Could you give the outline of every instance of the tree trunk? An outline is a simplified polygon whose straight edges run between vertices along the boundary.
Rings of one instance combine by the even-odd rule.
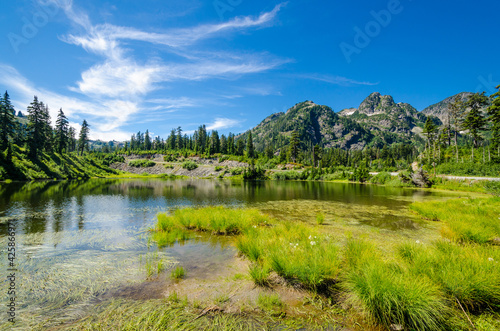
[[[459,161],[459,152],[458,148],[457,135],[457,131],[455,131],[455,140],[456,154],[457,164]]]

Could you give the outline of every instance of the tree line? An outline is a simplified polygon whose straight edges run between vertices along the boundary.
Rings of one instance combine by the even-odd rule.
[[[15,114],[15,110],[10,100],[7,90],[0,99],[0,149],[3,151],[7,150],[7,159],[10,160],[12,155],[12,145],[22,146],[25,147],[29,157],[36,159],[43,152],[52,153],[77,152],[81,155],[86,150],[88,150],[89,136],[89,125],[84,119],[77,139],[76,135],[76,130],[69,126],[69,122],[62,109],[59,110],[54,127],[52,127],[48,106],[36,96],[27,108],[27,115],[25,118],[20,111],[17,117],[24,117],[26,121],[17,120]]]

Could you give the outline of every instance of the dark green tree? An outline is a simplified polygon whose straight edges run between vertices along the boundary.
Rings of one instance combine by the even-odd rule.
[[[493,147],[497,152],[497,156],[500,157],[500,85],[496,87],[499,91],[491,95],[492,102],[487,111],[489,116],[488,118],[492,124],[491,130],[492,134],[491,141]]]
[[[252,133],[250,130],[248,135],[246,147],[247,157],[248,157],[253,159],[255,156],[255,151],[253,143],[252,134]]]
[[[45,117],[44,112],[45,108],[41,102],[39,102],[37,96],[34,96],[34,99],[28,107],[27,109],[28,115],[28,126],[27,131],[28,137],[27,141],[28,145],[29,155],[34,158],[38,158],[38,153],[42,150],[45,144],[46,137],[45,134]]]
[[[454,136],[454,141],[456,153],[456,161],[458,162],[459,158],[458,139],[458,133],[462,125],[464,114],[464,103],[460,96],[456,96],[452,103],[450,103],[448,110],[448,115],[450,127],[450,133],[453,132]]]
[[[238,156],[242,156],[244,153],[245,148],[245,144],[242,139],[241,138],[237,140],[235,150],[236,148],[235,154]]]
[[[151,150],[152,144],[148,129],[146,131],[144,137],[144,149],[148,151]]]
[[[73,152],[76,151],[76,142],[77,144],[76,137],[76,131],[73,127],[69,127],[68,132],[68,150],[69,152]]]
[[[57,151],[57,152],[62,153],[64,149],[67,149],[68,143],[68,137],[69,123],[62,109],[63,108],[61,108],[57,116],[55,130],[55,147]]]
[[[294,130],[291,135],[289,147],[289,154],[292,162],[296,162],[297,158],[299,154],[300,146],[299,135],[298,131]]]
[[[80,152],[80,155],[83,155],[84,150],[88,148],[89,136],[89,126],[85,119],[84,121],[83,119],[82,125],[79,136],[78,143],[78,148]]]
[[[437,132],[437,127],[433,120],[429,117],[428,116],[424,125],[423,134],[426,135],[427,139],[427,146],[428,158],[430,161],[430,156],[434,140],[435,140],[438,130]]]
[[[478,148],[478,143],[481,139],[480,132],[485,129],[486,121],[482,112],[483,108],[488,105],[488,98],[485,94],[485,92],[480,93],[482,94],[476,93],[470,96],[466,102],[466,106],[470,109],[465,118],[463,124],[463,128],[469,130],[469,131],[473,138],[474,143],[474,147]]]
[[[13,106],[11,103],[10,99],[7,90],[2,98],[0,98],[0,148],[2,151],[9,146],[9,140],[14,138],[15,130],[17,123],[15,117],[15,111]]]

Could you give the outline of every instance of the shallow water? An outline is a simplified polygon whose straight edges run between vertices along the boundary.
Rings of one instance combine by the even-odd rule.
[[[324,213],[326,222],[341,220],[351,225],[368,226],[393,231],[418,229],[419,225],[406,208],[410,202],[451,197],[453,193],[441,193],[367,185],[307,182],[240,182],[209,180],[113,179],[94,179],[86,181],[58,181],[0,184],[0,246],[3,252],[0,267],[7,274],[7,220],[11,219],[16,228],[16,321],[15,328],[51,326],[85,316],[95,304],[114,297],[124,297],[144,299],[162,296],[161,287],[170,274],[169,269],[178,264],[186,267],[189,277],[201,278],[215,272],[223,266],[231,263],[236,253],[229,240],[216,239],[205,236],[159,250],[149,239],[148,229],[154,225],[157,213],[185,206],[220,205],[256,207],[278,218],[314,222],[317,213]],[[7,290],[8,284],[4,280],[0,296],[2,304],[8,302]],[[0,328],[11,328],[4,312],[0,321]],[[158,274],[159,262],[165,271]]]

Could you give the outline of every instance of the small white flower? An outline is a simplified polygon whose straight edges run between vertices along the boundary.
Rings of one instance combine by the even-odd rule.
[[[310,243],[312,246],[316,245],[316,242],[315,241],[311,241]]]
[[[420,244],[420,241],[418,240],[415,241],[417,242],[415,243]]]
[[[312,238],[311,234],[308,238],[310,241]]]
[[[253,228],[257,228],[257,226],[255,225],[253,225]]]
[[[494,262],[494,260],[491,256],[489,259],[488,257],[488,261],[493,262]]]

